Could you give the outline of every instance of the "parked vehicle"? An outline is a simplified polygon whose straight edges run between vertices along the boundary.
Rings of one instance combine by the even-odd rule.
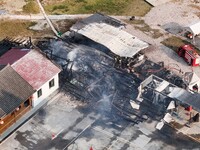
[[[200,64],[200,57],[199,55],[193,47],[192,45],[186,45],[179,47],[178,51],[177,51],[179,56],[183,58],[184,58],[184,59],[189,65],[194,66],[199,66]]]

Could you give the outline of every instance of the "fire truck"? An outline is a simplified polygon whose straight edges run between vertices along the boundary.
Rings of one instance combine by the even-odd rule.
[[[185,45],[180,47],[179,46],[178,52],[177,50],[179,56],[183,58],[184,58],[184,59],[189,65],[194,66],[199,66],[200,64],[200,57],[194,48],[190,45]]]

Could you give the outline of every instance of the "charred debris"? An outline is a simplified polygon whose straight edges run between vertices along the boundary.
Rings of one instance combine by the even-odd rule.
[[[96,103],[100,103],[104,104],[105,108],[101,113],[108,115],[119,116],[129,120],[135,123],[138,123],[145,120],[149,117],[157,119],[162,118],[165,110],[160,107],[156,107],[154,103],[150,99],[146,99],[140,103],[140,109],[135,109],[132,107],[131,102],[138,103],[137,97],[139,93],[138,88],[143,80],[152,74],[164,79],[174,84],[179,87],[185,88],[186,86],[181,78],[165,68],[163,62],[157,64],[149,60],[145,56],[143,51],[141,51],[132,57],[121,57],[117,55],[104,46],[82,35],[72,36],[68,32],[61,38],[44,38],[36,41],[35,46],[39,48],[41,52],[45,54],[47,58],[53,61],[62,68],[62,72],[60,74],[60,90],[73,95],[79,100],[91,105]],[[33,48],[31,37],[27,40],[6,38],[0,42],[1,50],[1,56],[12,47]],[[119,24],[116,20],[111,20],[107,17],[104,22],[115,26]],[[90,18],[90,22],[97,18]]]
[[[31,37],[23,38],[13,38],[8,37],[4,38],[4,39],[0,41],[0,48],[1,48],[0,52],[0,56],[1,56],[8,51],[13,47],[21,48],[24,49],[28,48],[28,49],[33,47],[32,40],[31,42]]]
[[[149,60],[145,57],[143,51],[131,58],[117,56],[105,47],[86,38],[81,40],[67,37],[63,40],[57,39],[44,39],[37,42],[37,45],[47,57],[58,64],[62,69],[60,76],[60,80],[61,90],[74,95],[77,99],[90,104],[94,103],[101,102],[106,104],[104,113],[120,116],[133,122],[138,123],[145,120],[149,117],[156,119],[162,119],[165,109],[160,109],[163,107],[156,107],[151,100],[144,100],[140,105],[140,110],[135,109],[130,105],[130,101],[135,101],[137,104],[138,88],[143,80],[152,74],[154,74],[182,88],[186,86],[181,78],[165,68],[163,63],[155,63]]]

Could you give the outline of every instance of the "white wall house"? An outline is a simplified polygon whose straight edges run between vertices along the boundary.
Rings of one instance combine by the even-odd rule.
[[[24,56],[12,64],[13,69],[25,80],[31,85],[36,92],[33,94],[32,99],[32,106],[34,107],[41,103],[41,102],[56,90],[59,88],[59,75],[58,75],[61,70],[58,66],[57,66],[50,60],[38,50],[33,49]]]
[[[32,106],[34,107],[36,106],[51,94],[59,88],[59,78],[57,73],[55,76],[48,81],[43,85],[33,94],[32,99]]]
[[[33,114],[39,108],[45,103],[41,102],[46,102],[45,98],[46,98],[51,94],[57,89],[59,88],[59,72],[62,70],[38,50],[34,49],[26,49],[12,48],[0,57],[0,65],[8,65],[0,70],[2,80],[1,83],[0,88],[4,91],[0,106],[2,116],[0,116],[2,120],[1,121],[2,126],[0,126],[0,142],[11,133],[15,129]],[[32,108],[32,110],[28,112],[26,111]],[[26,113],[23,117],[19,117],[25,114]],[[30,103],[30,97],[32,101]]]

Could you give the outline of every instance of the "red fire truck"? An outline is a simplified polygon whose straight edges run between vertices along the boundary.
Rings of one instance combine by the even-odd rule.
[[[192,66],[199,66],[200,64],[200,57],[194,48],[190,45],[185,45],[180,47],[179,47],[178,51],[178,55],[181,57],[183,57],[188,64]]]

